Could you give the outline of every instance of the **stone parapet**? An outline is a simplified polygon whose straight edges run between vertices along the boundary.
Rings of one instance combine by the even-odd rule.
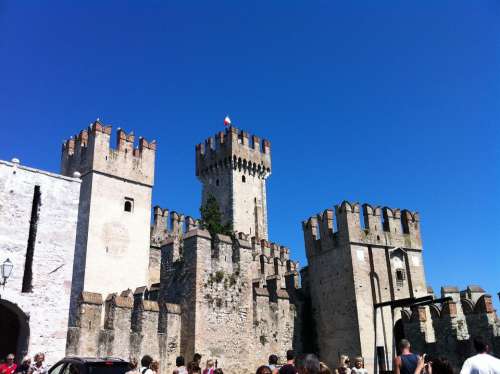
[[[200,225],[200,220],[174,211],[170,211],[159,206],[155,206],[153,209],[153,223],[151,227],[151,245],[159,248],[166,239],[177,237],[181,237],[190,231],[199,227]]]
[[[156,148],[156,141],[150,142],[139,136],[138,146],[134,146],[135,138],[133,132],[128,134],[122,129],[117,130],[117,141],[116,148],[110,148],[110,141],[112,126],[105,125],[99,120],[95,120],[89,127],[73,137],[63,142],[62,148],[61,171],[63,175],[72,176],[76,170],[83,175],[91,171],[99,172],[107,175],[111,175],[150,186],[154,184],[154,164]]]
[[[343,245],[346,243],[366,245],[377,247],[398,247],[406,249],[422,250],[419,222],[419,213],[385,207],[381,207],[364,204],[361,211],[359,204],[343,201],[340,205],[336,205],[333,209],[329,209],[302,222],[307,257],[311,258],[319,251],[329,250]]]
[[[219,132],[213,137],[206,139],[204,143],[196,144],[196,175],[201,177],[205,175],[217,173],[219,169],[228,168],[238,168],[248,174],[266,178],[271,172],[271,146],[269,141],[264,139],[261,143],[259,136],[251,136],[246,132],[231,126],[224,132]]]

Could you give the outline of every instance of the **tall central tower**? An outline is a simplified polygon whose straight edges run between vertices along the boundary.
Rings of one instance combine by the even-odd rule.
[[[263,239],[268,239],[266,191],[266,179],[271,173],[271,149],[269,140],[262,140],[256,136],[251,136],[247,133],[231,126],[224,132],[219,132],[215,137],[211,137],[196,146],[196,175],[203,185],[202,198],[203,205],[211,194],[215,197],[219,205],[225,222],[232,222],[234,230],[240,232]]]

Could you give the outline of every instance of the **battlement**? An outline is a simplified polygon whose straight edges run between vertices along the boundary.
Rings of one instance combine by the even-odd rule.
[[[117,143],[114,149],[110,145],[112,126],[103,124],[100,120],[96,120],[78,134],[64,141],[62,147],[61,174],[71,176],[76,170],[83,175],[91,171],[95,171],[105,174],[152,186],[154,181],[154,166],[156,147],[156,141],[150,142],[140,136],[136,145],[134,132],[127,133],[119,128],[116,133]]]
[[[422,249],[419,224],[420,218],[418,212],[414,212],[386,207],[373,206],[369,204],[363,204],[360,210],[360,204],[343,201],[340,205],[336,205],[333,209],[328,209],[302,222],[306,251],[308,258],[319,251],[326,250],[336,247],[341,243],[347,242],[386,247],[399,247],[409,249]]]
[[[159,206],[155,206],[153,209],[153,224],[151,227],[151,245],[159,247],[166,240],[170,238],[177,237],[179,238],[188,232],[199,227],[200,225],[200,220],[174,211],[170,211]]]
[[[270,280],[277,282],[276,289],[288,289],[292,293],[294,292],[290,288],[298,288],[298,275],[299,263],[290,259],[290,253],[289,248],[274,242],[270,242],[264,239],[260,239],[253,237],[249,239],[252,246],[252,257],[254,264],[254,269],[257,270],[252,281],[255,287],[269,287]],[[240,236],[245,237],[248,241],[248,236],[239,233]]]
[[[131,330],[137,330],[137,325],[132,327],[134,317],[137,323],[138,315],[144,312],[160,313],[160,305],[158,301],[158,294],[145,286],[139,287],[133,292],[129,289],[116,293],[109,294],[104,298],[102,294],[83,291],[79,298],[78,304],[80,310],[94,306],[94,316],[82,316],[81,312],[77,323],[77,327],[84,327],[89,325],[87,319],[95,317],[95,315],[104,313],[104,319],[99,318],[95,318],[96,323],[92,324],[93,328],[100,328],[113,329],[118,323],[115,317],[117,308],[129,309],[131,321],[129,326]],[[176,314],[181,314],[181,309],[179,305],[170,304],[164,307],[164,312]],[[160,326],[156,331],[164,331],[165,329]]]
[[[258,240],[243,233],[235,233],[233,237],[218,235],[213,239],[208,231],[195,228],[185,234],[180,241],[173,236],[162,243],[162,269],[175,269],[174,263],[180,261],[184,263],[183,267],[190,267],[185,262],[195,262],[200,261],[200,257],[210,258],[210,267],[205,270],[211,273],[222,272],[226,274],[239,274],[244,269],[249,269],[254,287],[268,288],[272,283],[277,290],[288,290],[291,294],[298,286],[298,275],[299,263],[289,259],[289,249],[284,246],[264,240]],[[198,257],[196,261],[193,256]]]
[[[243,172],[263,178],[266,178],[271,172],[271,144],[269,140],[262,140],[258,137],[254,135],[250,136],[247,132],[242,131],[232,126],[225,131],[217,133],[214,137],[210,137],[202,143],[196,145],[196,175],[199,177],[213,173],[220,172],[220,169],[227,168],[237,169]]]

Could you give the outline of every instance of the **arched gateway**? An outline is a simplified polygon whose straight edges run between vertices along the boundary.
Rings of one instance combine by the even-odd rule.
[[[30,334],[29,329],[28,316],[16,305],[8,301],[0,299],[0,330],[2,333],[2,337],[0,340],[0,356],[3,360],[7,354],[12,353],[16,354],[16,362],[20,362],[23,356],[28,353],[29,335]]]

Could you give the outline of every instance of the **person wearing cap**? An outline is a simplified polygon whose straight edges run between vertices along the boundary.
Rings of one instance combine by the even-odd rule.
[[[8,354],[6,358],[6,363],[1,364],[0,367],[0,374],[14,374],[17,368],[17,364],[14,361],[15,358],[14,354]]]

